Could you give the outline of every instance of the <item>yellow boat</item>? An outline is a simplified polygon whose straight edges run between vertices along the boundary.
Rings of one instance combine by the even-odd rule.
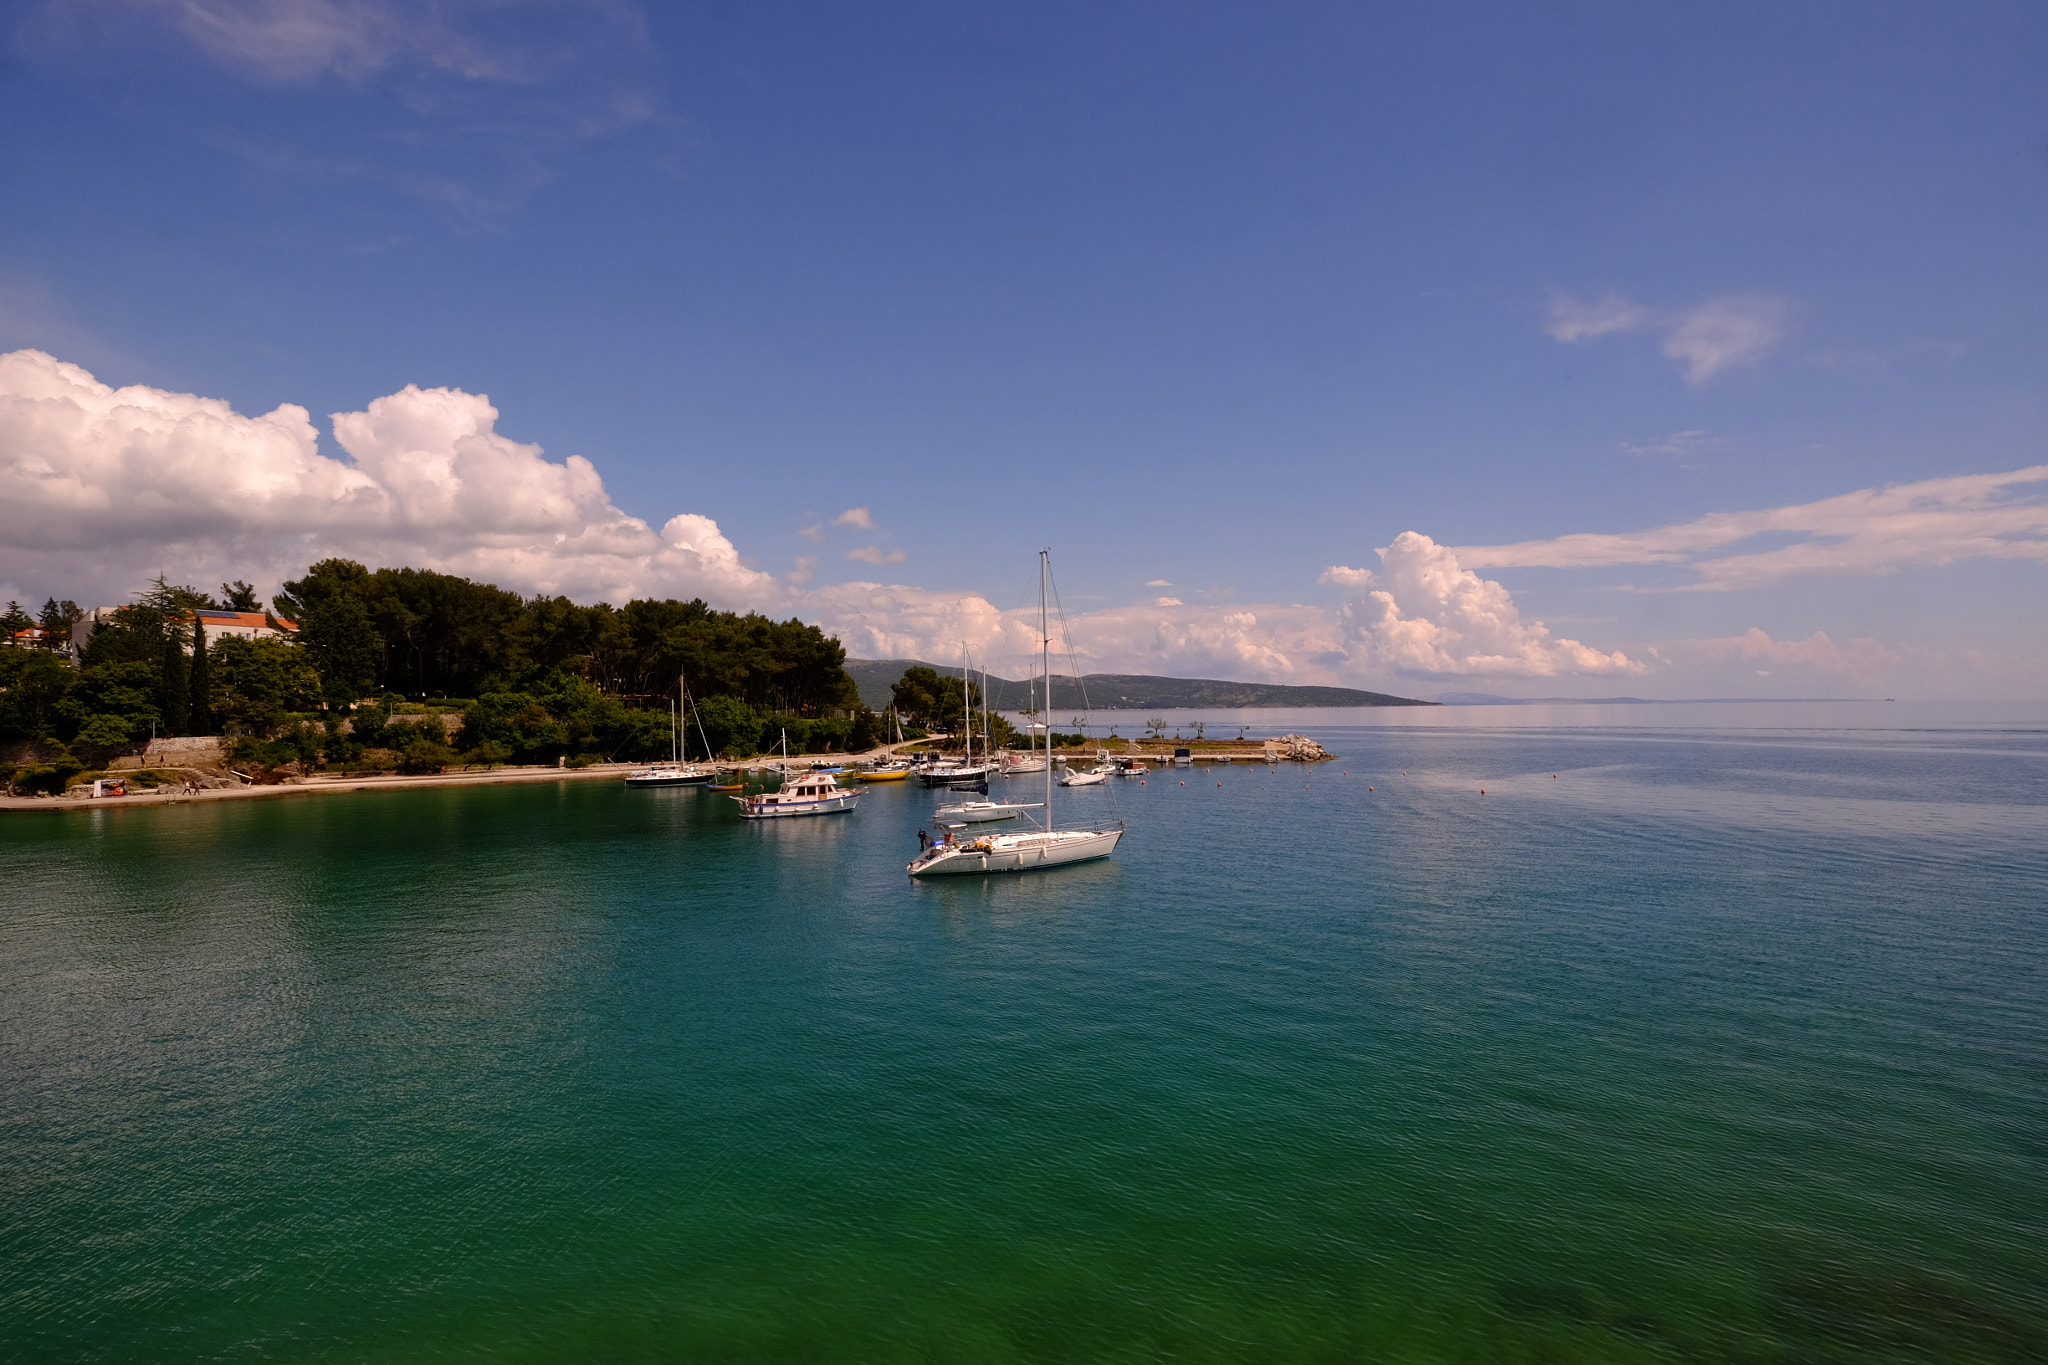
[[[908,768],[898,769],[879,769],[848,774],[863,782],[875,782],[904,781],[908,775]]]

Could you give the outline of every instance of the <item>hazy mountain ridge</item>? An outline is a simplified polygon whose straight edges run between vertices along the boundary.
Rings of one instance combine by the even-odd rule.
[[[1188,679],[1149,675],[1089,674],[1077,682],[1071,675],[1053,674],[1051,708],[1055,712],[1080,711],[1085,703],[1097,709],[1144,709],[1423,706],[1436,703],[1368,691],[1337,687],[1263,684],[1211,679]],[[848,658],[844,667],[859,689],[863,702],[878,711],[889,704],[891,687],[907,669],[922,665],[944,674],[959,669],[912,659],[872,660]],[[1006,679],[988,675],[989,698],[998,709],[1015,710],[1025,707],[1032,689],[1023,681]]]

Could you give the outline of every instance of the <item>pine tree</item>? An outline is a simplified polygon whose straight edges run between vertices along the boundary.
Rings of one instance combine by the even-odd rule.
[[[84,614],[77,604],[67,599],[60,602],[53,597],[47,600],[42,610],[38,624],[44,634],[41,642],[44,648],[55,650],[69,649],[73,630]]]
[[[206,638],[203,622],[195,613],[195,619],[188,685],[188,710],[186,727],[189,734],[202,736],[212,734],[209,671]]]
[[[187,663],[177,632],[166,633],[163,645],[159,687],[162,733],[168,737],[188,733],[189,684]]]

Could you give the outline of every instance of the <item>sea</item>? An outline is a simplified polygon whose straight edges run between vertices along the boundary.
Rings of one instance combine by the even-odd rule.
[[[40,1361],[1430,1361],[2039,1362],[2048,1351],[2048,706],[1866,702],[1168,714],[1186,734],[1307,732],[1339,756],[1328,764],[1205,764],[1055,795],[1060,825],[1126,825],[1114,860],[1049,872],[915,884],[904,871],[934,821],[932,792],[877,785],[849,815],[749,824],[721,794],[575,780],[0,816],[0,1359]],[[1129,736],[1150,718],[1093,718]]]

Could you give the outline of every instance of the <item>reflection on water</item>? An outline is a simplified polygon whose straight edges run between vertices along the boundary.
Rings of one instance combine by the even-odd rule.
[[[717,794],[584,782],[102,811],[0,821],[0,1265],[0,1334],[13,1358],[375,1357],[1276,1358],[2031,1360],[2048,1356],[2044,1181],[2048,847],[2040,717],[1922,714],[1911,729],[1705,724],[1628,709],[1625,725],[1492,723],[1305,724],[1343,757],[1323,766],[1215,765],[1056,800],[1060,812],[1120,809],[1131,827],[1114,860],[1045,874],[913,884],[903,871],[941,793],[877,786],[846,816],[744,823]]]

